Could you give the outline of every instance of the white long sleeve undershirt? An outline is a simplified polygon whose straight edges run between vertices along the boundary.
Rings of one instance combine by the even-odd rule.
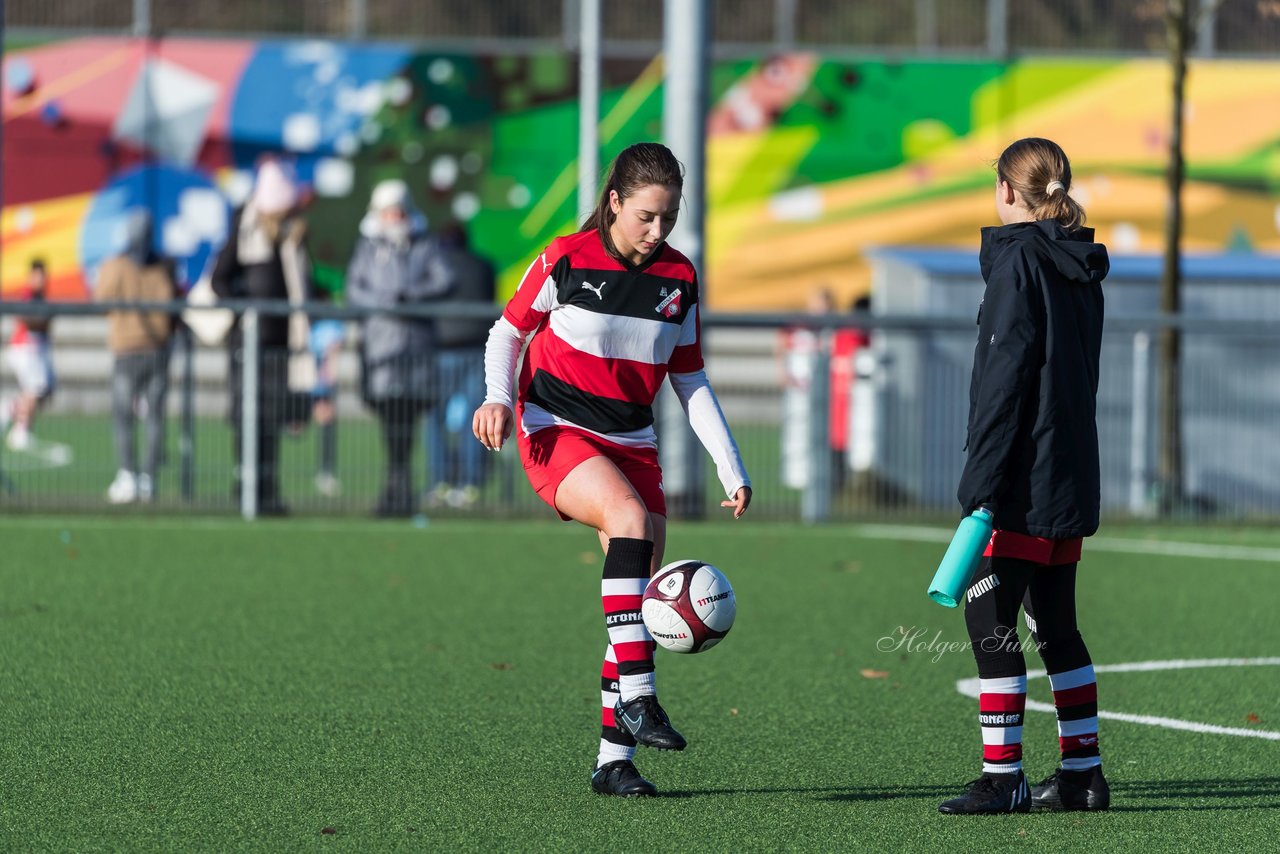
[[[728,498],[732,498],[742,486],[750,487],[750,480],[719,403],[703,370],[689,373],[669,374],[668,378],[682,405],[695,433],[715,463],[718,476]]]
[[[719,403],[703,370],[693,372],[667,375],[695,433],[715,463],[718,475],[727,497],[732,498],[742,486],[750,486],[750,480]],[[491,329],[485,350],[486,403],[499,403],[515,410],[514,375],[521,350],[528,335],[520,331],[504,317],[499,317]]]
[[[485,403],[500,403],[515,411],[514,376],[520,353],[528,334],[520,331],[504,317],[499,317],[491,328],[485,349],[485,369],[486,391]]]

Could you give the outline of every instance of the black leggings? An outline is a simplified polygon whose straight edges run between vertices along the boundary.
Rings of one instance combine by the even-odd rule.
[[[1077,628],[1075,600],[1076,563],[1047,566],[1016,558],[983,557],[966,597],[965,616],[980,679],[1026,675],[1026,663],[1017,632],[1017,616],[1020,605],[1024,608],[1034,644],[1050,674],[1062,673],[1089,665],[1092,660]]]
[[[383,491],[384,499],[406,507],[413,503],[413,493],[411,463],[419,418],[425,407],[421,402],[409,399],[378,401],[374,409],[380,420],[386,457],[386,474]]]

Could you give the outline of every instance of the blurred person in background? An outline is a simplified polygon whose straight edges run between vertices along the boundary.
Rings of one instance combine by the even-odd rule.
[[[319,433],[317,471],[314,481],[317,492],[327,497],[335,497],[341,493],[341,484],[336,473],[337,431],[336,397],[337,393],[337,361],[345,339],[345,323],[338,318],[314,318],[310,325],[309,346],[311,355],[314,360],[316,376],[312,391],[313,405],[312,417]],[[327,302],[331,300],[330,292],[318,287],[313,296],[316,301]]]
[[[435,322],[430,318],[401,316],[385,310],[363,319],[360,339],[362,399],[380,420],[386,459],[385,481],[373,512],[385,517],[411,517],[418,509],[410,463],[420,415],[436,401],[435,364]],[[449,294],[453,280],[448,251],[427,230],[427,220],[414,203],[407,185],[401,180],[384,180],[374,188],[347,273],[346,296],[352,306],[388,310],[443,298]]]
[[[831,342],[830,363],[830,413],[828,433],[832,456],[832,488],[837,491],[844,489],[851,460],[854,387],[857,377],[856,362],[861,351],[869,345],[870,337],[866,330],[858,327],[843,327],[834,330]],[[851,306],[854,317],[866,315],[870,310],[870,298],[862,295]]]
[[[260,164],[248,202],[234,213],[227,241],[217,257],[212,275],[212,288],[219,298],[304,303],[311,293],[310,264],[306,243],[307,225],[300,212],[301,192],[290,170],[278,160],[266,159]],[[307,329],[305,317],[262,313],[258,320],[260,365],[257,402],[257,511],[262,515],[284,515],[288,512],[280,494],[279,448],[283,425],[289,416],[289,354],[307,352]],[[239,318],[228,337],[230,408],[236,466],[233,493],[239,499],[242,445],[243,337]]]
[[[6,445],[12,450],[29,450],[35,443],[32,428],[36,413],[52,396],[56,383],[49,338],[52,318],[47,315],[17,316],[5,356],[6,362],[15,375],[19,394],[0,402],[0,428],[7,427]],[[18,299],[34,304],[45,303],[48,278],[47,268],[44,259],[36,258],[31,261],[26,286],[19,292]]]
[[[169,349],[174,320],[168,312],[115,310],[108,312],[108,347],[114,358],[112,385],[113,432],[119,468],[107,491],[107,499],[114,504],[153,500],[155,480],[162,459],[165,437],[165,403],[168,386]],[[125,249],[104,262],[98,270],[95,299],[100,302],[168,302],[178,297],[173,264],[156,253],[152,246],[152,217],[144,208],[128,212],[125,223]],[[135,420],[140,410],[145,424],[145,452],[139,469],[135,444]]]
[[[486,461],[483,447],[471,435],[471,415],[485,400],[484,348],[492,321],[487,319],[443,318],[437,322],[437,374],[440,388],[437,405],[428,412],[424,433],[430,481],[427,506],[468,507],[475,503],[485,476]],[[496,275],[492,262],[470,249],[466,229],[458,223],[440,230],[440,241],[449,251],[450,264],[454,275],[454,285],[449,297],[449,302],[493,306],[496,294]]]
[[[775,348],[782,374],[782,413],[780,434],[782,478],[787,487],[799,490],[807,489],[811,481],[810,462],[810,416],[814,357],[821,350],[831,350],[832,330],[810,325],[791,325],[780,330]],[[806,300],[806,312],[815,317],[827,317],[836,311],[834,297],[829,287],[821,284],[810,291]]]

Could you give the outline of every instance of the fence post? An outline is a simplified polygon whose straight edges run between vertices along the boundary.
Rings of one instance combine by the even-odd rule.
[[[152,33],[151,6],[150,0],[133,0],[133,10],[132,33],[135,37],[144,38],[149,38]]]
[[[368,0],[348,0],[348,37],[352,40],[362,40],[366,38],[368,31]]]
[[[781,52],[794,50],[796,37],[796,24],[797,0],[775,0],[774,23],[775,48]]]
[[[194,364],[194,336],[189,328],[184,328],[180,337],[184,356],[183,363],[183,380],[181,404],[181,428],[179,440],[179,448],[181,467],[181,496],[184,501],[191,502],[194,497]]]
[[[1215,55],[1216,49],[1216,32],[1217,10],[1218,3],[1212,0],[1201,5],[1196,39],[1197,55],[1202,58],[1209,58]]]
[[[601,45],[601,0],[580,0],[579,79],[579,157],[578,222],[590,215],[595,205],[599,178],[599,136]]]
[[[915,0],[916,31],[917,49],[921,52],[931,52],[936,51],[939,45],[939,33],[937,23],[937,13],[936,0]]]
[[[665,65],[662,122],[662,135],[667,145],[686,167],[680,216],[672,238],[697,269],[703,269],[705,239],[706,171],[706,128],[709,91],[709,49],[712,39],[710,3],[667,0],[664,4],[663,57]],[[680,518],[702,518],[705,514],[705,462],[695,436],[674,393],[665,385],[658,402],[660,453],[668,510]],[[705,288],[695,309],[701,311],[705,303]]]
[[[808,389],[808,417],[807,482],[802,494],[801,509],[802,521],[808,525],[826,521],[830,515],[832,480],[829,429],[830,405],[830,358],[825,345],[828,335],[819,335],[820,344],[810,356],[811,366]]]
[[[241,462],[240,466],[241,488],[241,512],[244,519],[253,520],[257,515],[258,480],[262,473],[258,471],[259,384],[261,359],[258,310],[250,308],[243,313],[240,326],[242,338],[241,355]]]
[[[1150,420],[1148,408],[1150,399],[1150,335],[1146,330],[1135,332],[1133,343],[1132,402],[1130,464],[1129,509],[1134,516],[1147,516],[1150,510],[1149,498],[1148,448],[1149,444]]]
[[[1009,54],[1008,31],[1008,0],[987,0],[987,50],[989,55],[998,59],[1004,58]]]

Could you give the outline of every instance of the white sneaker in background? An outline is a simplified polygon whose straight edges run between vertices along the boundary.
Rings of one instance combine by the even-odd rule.
[[[137,487],[136,491],[138,500],[145,502],[150,502],[153,497],[153,485],[151,476],[144,473],[137,476]]]
[[[120,470],[107,490],[107,498],[111,504],[123,504],[132,502],[138,498],[138,484],[133,473],[125,470]]]
[[[332,473],[326,472],[320,472],[315,477],[314,484],[317,492],[326,497],[337,497],[341,491],[340,481]]]
[[[26,450],[30,449],[33,443],[33,436],[26,427],[15,423],[9,431],[5,441],[7,447],[12,450]]]
[[[452,487],[446,483],[440,483],[428,491],[425,497],[427,507],[433,509],[441,508],[448,504],[448,500]]]
[[[466,487],[450,489],[447,495],[447,502],[450,507],[458,509],[464,509],[472,506],[479,500],[479,491],[477,487],[468,485]]]

